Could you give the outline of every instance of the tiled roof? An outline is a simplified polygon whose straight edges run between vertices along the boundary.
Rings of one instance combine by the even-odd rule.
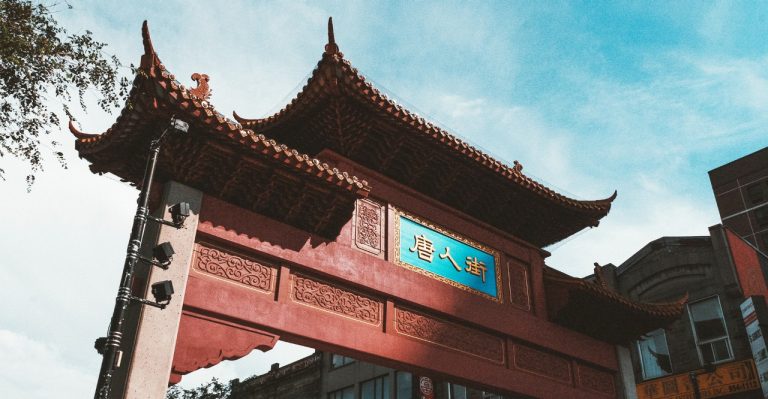
[[[227,192],[210,189],[222,183],[228,190],[243,195],[244,187],[228,187],[233,185],[246,186],[256,179],[254,170],[270,172],[275,168],[306,177],[319,196],[328,191],[351,198],[367,196],[370,189],[368,182],[246,128],[222,115],[207,100],[194,94],[195,90],[187,88],[176,80],[160,61],[153,47],[145,20],[142,30],[145,51],[126,104],[114,124],[102,134],[89,134],[81,132],[70,121],[70,129],[77,139],[76,148],[81,156],[92,162],[91,169],[97,173],[110,172],[136,184],[140,183],[148,144],[153,133],[159,132],[172,116],[190,124],[190,133],[182,137],[167,137],[163,147],[158,174],[161,178],[177,180],[204,190],[207,194],[227,196]],[[249,167],[231,185],[210,180],[232,180],[236,168],[245,169],[244,164],[257,166]],[[223,164],[229,164],[232,170],[222,171]],[[347,200],[344,208],[350,208],[351,202]]]
[[[530,193],[536,198],[579,216],[582,226],[575,231],[585,227],[596,226],[609,211],[617,192],[605,199],[590,201],[578,200],[562,195],[534,180],[522,172],[522,166],[516,162],[510,167],[398,104],[375,87],[346,60],[334,40],[332,24],[329,19],[329,41],[322,57],[305,86],[291,102],[275,114],[262,119],[246,119],[234,112],[234,117],[245,127],[272,137],[289,142],[305,151],[312,153],[320,149],[312,147],[311,142],[320,138],[301,136],[297,125],[313,125],[323,123],[341,123],[318,110],[345,101],[355,106],[348,106],[350,113],[358,112],[360,124],[377,125],[373,120],[382,121],[409,137],[405,139],[429,143],[424,146],[432,151],[442,151],[456,160],[468,161],[476,171],[482,170],[496,177],[494,184],[498,190],[514,190]],[[574,233],[573,228],[568,228],[566,235],[538,240],[530,240],[545,246]],[[361,140],[358,136],[372,129],[368,127],[363,128],[353,127],[359,130],[342,139],[350,142]],[[332,149],[346,156],[352,156],[351,152],[344,154],[345,143],[341,142]],[[386,151],[398,151],[399,146],[391,145]],[[315,130],[305,135],[322,134]],[[365,160],[370,157],[359,156]]]
[[[157,56],[152,45],[146,20],[142,28],[145,50],[137,80],[145,73],[165,92],[161,95],[182,110],[188,122],[193,120],[204,127],[206,131],[216,135],[221,139],[229,140],[263,155],[274,159],[333,184],[355,192],[364,193],[370,190],[366,182],[299,152],[253,131],[249,129],[243,129],[241,125],[216,111],[213,105],[195,96],[183,85],[176,80],[174,75],[168,72]],[[126,135],[141,134],[132,129],[143,114],[150,111],[131,106],[130,100],[115,123],[102,134],[89,134],[79,131],[70,120],[69,129],[77,139],[76,148],[81,155],[94,154],[118,142],[123,141]],[[128,97],[134,100],[145,93],[138,93],[140,87],[135,84]]]

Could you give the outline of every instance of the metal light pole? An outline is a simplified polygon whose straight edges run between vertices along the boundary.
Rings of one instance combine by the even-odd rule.
[[[694,399],[702,399],[700,389],[698,382],[698,376],[710,373],[715,372],[716,367],[707,360],[704,365],[704,369],[701,371],[689,371],[689,377],[694,393]]]
[[[122,354],[121,346],[124,330],[124,319],[128,305],[133,301],[162,308],[168,303],[162,304],[135,297],[131,293],[131,286],[133,281],[135,265],[141,259],[159,267],[167,266],[169,262],[160,263],[142,258],[139,253],[143,243],[146,225],[148,219],[179,228],[183,222],[183,216],[181,222],[177,222],[174,216],[174,223],[149,216],[148,201],[161,143],[166,134],[171,130],[184,132],[188,131],[188,123],[172,118],[169,126],[165,128],[159,136],[151,141],[141,189],[138,200],[138,204],[128,245],[126,257],[114,308],[107,336],[98,340],[96,346],[103,357],[94,398],[99,399],[105,399],[109,398],[111,387],[111,380],[115,370],[120,366]],[[162,300],[169,301],[172,293],[172,285],[167,281],[156,284],[160,290],[165,289],[165,295],[161,295]],[[153,295],[157,289],[153,284]],[[186,205],[186,214],[188,214],[188,205]],[[171,248],[170,255],[174,254]]]
[[[693,388],[694,394],[694,399],[701,399],[700,386],[699,388],[697,377],[702,373],[696,373],[695,371],[691,371],[690,373],[689,371],[689,378],[691,382]]]

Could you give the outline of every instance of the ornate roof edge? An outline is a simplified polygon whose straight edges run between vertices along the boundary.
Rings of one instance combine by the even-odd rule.
[[[688,292],[680,298],[672,302],[660,303],[648,303],[635,301],[622,295],[601,282],[591,282],[583,279],[575,278],[551,268],[545,268],[544,277],[546,281],[580,292],[628,307],[636,311],[656,316],[676,318],[680,316],[683,312],[684,306],[689,297]]]
[[[100,134],[85,133],[76,127],[73,121],[69,120],[69,129],[76,139],[76,148],[81,157],[98,152],[109,146],[124,120],[134,106],[130,104],[130,99],[140,95],[139,81],[143,79],[151,80],[168,93],[169,98],[187,101],[184,118],[195,118],[215,133],[225,133],[220,138],[253,150],[254,154],[260,153],[323,180],[328,184],[336,186],[366,198],[370,191],[368,182],[321,161],[259,134],[250,129],[243,129],[239,123],[230,120],[218,112],[203,98],[199,98],[190,90],[176,80],[174,76],[167,71],[154,50],[146,19],[142,25],[142,33],[144,53],[127,101],[120,115],[110,128]],[[157,108],[157,96],[153,95],[154,108]]]
[[[332,17],[328,21],[328,40],[322,58],[301,91],[285,106],[280,111],[264,118],[253,119],[245,118],[233,111],[233,118],[245,127],[261,132],[288,118],[297,105],[307,97],[311,98],[311,93],[324,68],[332,68],[336,78],[334,84],[346,86],[351,94],[346,95],[368,102],[374,109],[378,109],[401,124],[451,149],[456,153],[464,155],[494,173],[548,200],[565,205],[570,208],[594,213],[591,226],[596,227],[599,223],[599,219],[607,215],[617,195],[617,190],[607,198],[595,200],[577,200],[556,192],[531,178],[523,173],[519,163],[509,166],[478,149],[440,127],[398,104],[375,87],[346,60],[335,41]]]
[[[78,139],[84,139],[82,140],[93,138],[99,136],[98,134],[93,134],[85,133],[79,130],[75,125],[73,120],[69,120],[68,127],[68,128],[73,135]]]

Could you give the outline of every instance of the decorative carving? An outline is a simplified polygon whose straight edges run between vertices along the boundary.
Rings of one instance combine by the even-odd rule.
[[[194,264],[194,268],[198,271],[216,276],[253,288],[266,292],[270,292],[274,291],[277,268],[264,265],[254,260],[208,246],[208,244],[198,243],[197,248],[197,254]]]
[[[356,205],[355,234],[355,245],[359,248],[365,251],[378,256],[382,254],[383,240],[383,206],[368,200],[357,200]]]
[[[190,78],[198,84],[196,88],[189,89],[190,94],[194,95],[196,97],[201,100],[206,100],[210,99],[211,91],[208,84],[209,80],[209,76],[207,74],[193,73]]]
[[[489,360],[500,364],[504,363],[504,349],[502,339],[487,333],[473,329],[401,308],[396,308],[396,329],[398,333]]]
[[[603,288],[611,289],[608,284],[605,277],[603,267],[596,262],[594,262],[594,270],[595,282]]]
[[[523,165],[519,162],[516,160],[514,160],[513,163],[513,169],[515,172],[522,173],[523,167]]]
[[[570,384],[571,382],[571,369],[569,361],[556,355],[544,352],[526,346],[515,344],[514,363],[516,367],[522,370],[547,377]]]
[[[598,392],[604,393],[613,397],[615,394],[614,376],[610,373],[579,364],[577,367],[578,373],[577,373],[580,386]]]
[[[526,310],[530,310],[529,290],[527,272],[525,266],[514,263],[509,263],[508,267],[509,273],[510,297],[510,302],[513,304]]]
[[[375,299],[323,282],[300,275],[293,275],[291,298],[296,302],[377,326],[382,322],[383,304]]]
[[[233,360],[238,359],[248,354],[255,348],[267,352],[277,343],[279,337],[273,334],[245,326],[184,311],[181,317],[173,360],[171,382],[175,383],[181,380],[181,375],[203,368],[210,367],[219,363],[223,360]]]

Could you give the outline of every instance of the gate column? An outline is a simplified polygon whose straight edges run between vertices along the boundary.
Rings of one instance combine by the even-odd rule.
[[[170,220],[169,206],[182,201],[190,203],[190,214],[185,221],[184,226],[179,229],[169,226],[161,225],[156,231],[156,240],[149,233],[143,251],[151,250],[157,243],[166,242],[171,243],[175,252],[170,266],[167,271],[152,266],[137,270],[134,286],[134,295],[145,297],[150,294],[148,288],[157,281],[171,280],[175,291],[169,305],[163,310],[149,306],[132,305],[131,313],[127,319],[128,330],[126,334],[122,364],[115,376],[112,393],[114,397],[135,399],[164,398],[167,389],[189,273],[202,198],[202,192],[179,183],[171,181],[165,185],[162,199],[155,216]]]

